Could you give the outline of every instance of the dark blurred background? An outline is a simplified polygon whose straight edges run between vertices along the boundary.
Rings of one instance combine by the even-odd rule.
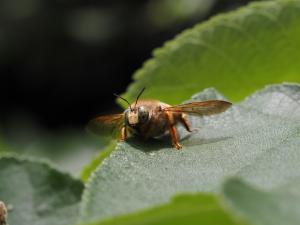
[[[42,129],[53,131],[68,127],[83,127],[89,119],[97,114],[109,113],[120,110],[114,101],[113,93],[123,93],[131,80],[132,73],[141,66],[143,62],[151,56],[151,51],[173,37],[184,29],[210,17],[217,13],[227,11],[245,4],[250,1],[244,0],[225,0],[221,1],[207,0],[126,0],[75,0],[71,1],[61,0],[0,0],[0,67],[1,79],[0,83],[1,101],[0,121],[2,132],[6,133],[18,126],[18,123],[34,123]]]
[[[88,121],[96,115],[117,112],[122,110],[115,102],[114,93],[121,93],[125,91],[135,70],[141,67],[144,61],[150,57],[153,49],[161,46],[167,40],[171,39],[183,30],[218,13],[228,11],[247,4],[249,0],[127,0],[75,0],[71,1],[63,0],[0,0],[0,100],[1,104],[0,117],[0,152],[12,152],[19,154],[46,158],[57,164],[61,168],[78,176],[82,170],[107,144],[108,140],[98,136],[92,137],[84,129]]]

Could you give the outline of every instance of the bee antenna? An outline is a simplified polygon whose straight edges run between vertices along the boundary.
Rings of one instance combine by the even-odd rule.
[[[114,93],[114,97],[115,96],[121,99],[126,102],[129,106],[129,107],[132,112],[131,104],[128,102],[129,101],[119,95]]]
[[[138,95],[136,99],[136,100],[134,108],[136,108],[136,107],[138,100],[146,88],[144,87]]]

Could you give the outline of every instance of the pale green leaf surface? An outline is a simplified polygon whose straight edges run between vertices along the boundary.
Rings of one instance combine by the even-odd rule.
[[[12,225],[20,225],[24,224],[37,225],[67,225],[74,224],[78,218],[79,203],[81,198],[81,194],[83,190],[83,184],[79,181],[74,179],[68,175],[57,171],[49,166],[48,164],[22,158],[17,158],[9,156],[4,156],[0,158],[0,179],[1,183],[0,188],[0,200],[4,202],[10,209],[8,217],[8,223]]]
[[[163,47],[154,51],[153,58],[147,61],[142,68],[134,74],[134,80],[123,97],[133,101],[143,87],[148,87],[143,97],[159,99],[170,104],[177,104],[188,98],[194,93],[202,89],[213,86],[234,101],[242,99],[254,91],[265,86],[266,84],[284,82],[300,82],[300,64],[298,63],[300,56],[300,0],[276,0],[258,2],[229,13],[219,15],[184,32],[171,41],[167,42]]]
[[[256,93],[241,103],[221,114],[203,118],[191,117],[192,125],[200,130],[189,135],[180,127],[183,147],[182,151],[177,151],[172,148],[168,137],[163,139],[144,142],[134,138],[118,145],[116,151],[103,161],[101,165],[92,176],[84,193],[81,209],[81,221],[94,221],[128,213],[169,202],[170,198],[178,193],[211,192],[217,192],[225,178],[229,176],[236,176],[241,177],[248,182],[266,191],[271,190],[289,182],[300,175],[299,163],[300,159],[300,112],[300,85],[293,84],[270,86],[261,91]],[[193,96],[193,100],[221,99],[221,95],[217,93],[212,89],[208,89],[203,92]]]
[[[228,207],[232,209],[234,213],[246,218],[251,224],[258,225],[298,225],[300,222],[300,182],[299,178],[290,182],[286,185],[270,192],[266,192],[249,186],[238,180],[233,179],[226,182],[223,188],[223,191]]]
[[[81,179],[85,182],[87,182],[92,173],[103,161],[106,157],[108,157],[115,148],[116,146],[116,141],[114,140],[113,139],[103,151],[99,152],[97,156],[93,158],[93,159],[89,164],[85,166],[81,173]]]

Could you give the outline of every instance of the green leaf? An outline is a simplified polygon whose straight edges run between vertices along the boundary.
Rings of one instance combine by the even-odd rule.
[[[296,63],[300,57],[300,0],[276,0],[253,3],[236,11],[217,16],[186,31],[179,35],[174,40],[167,42],[163,47],[153,51],[153,58],[147,61],[142,68],[134,74],[134,81],[123,96],[132,102],[143,87],[147,87],[144,98],[155,98],[170,104],[177,104],[188,98],[194,93],[202,89],[213,86],[234,101],[241,100],[254,91],[265,86],[266,84],[284,82],[300,82],[300,64]],[[119,100],[120,105],[125,103]]]
[[[27,159],[6,156],[0,158],[0,178],[1,182],[0,189],[0,198],[10,209],[8,217],[8,224],[16,224],[45,225],[67,225],[74,224],[78,217],[79,204],[84,185],[79,181],[74,179],[67,174],[62,173],[52,168],[48,164]]]
[[[190,118],[194,127],[201,128],[198,132],[190,134],[180,127],[182,138],[183,149],[179,151],[174,150],[171,146],[169,138],[144,142],[136,138],[132,138],[125,143],[118,144],[117,150],[111,153],[110,157],[106,158],[90,179],[84,192],[81,210],[81,222],[88,221],[92,222],[99,219],[104,219],[167,203],[171,197],[179,193],[210,192],[217,193],[226,177],[231,176],[241,177],[251,184],[267,191],[287,183],[300,175],[300,153],[299,149],[300,143],[300,86],[295,84],[283,84],[269,87],[253,95],[241,103],[221,114],[203,118],[195,117]],[[221,99],[221,95],[212,89],[208,89],[203,92],[193,96],[193,100]]]
[[[209,195],[197,194],[199,195],[183,195],[175,197],[170,203],[159,207],[136,213],[111,219],[106,221],[87,224],[84,225],[141,225],[139,224],[148,225],[180,225],[185,224],[192,225],[207,224],[230,225],[238,225],[245,224],[232,218],[227,212],[223,210],[215,196]]]
[[[150,24],[156,28],[162,28],[166,29],[166,28],[185,23],[189,21],[202,18],[207,15],[215,3],[215,0],[205,1],[207,0],[153,0],[148,3],[146,8],[145,15]]]
[[[222,187],[222,194],[224,198],[221,204],[219,198],[212,195],[196,194],[198,195],[183,195],[177,196],[168,204],[136,213],[131,214],[96,223],[84,224],[87,225],[111,225],[116,224],[120,225],[124,224],[129,225],[139,224],[152,225],[164,225],[187,224],[191,225],[195,224],[226,224],[230,225],[247,224],[246,219],[252,222],[250,224],[261,225],[270,225],[281,224],[298,225],[300,220],[300,200],[299,189],[300,185],[299,178],[291,182],[286,185],[269,192],[262,191],[246,184],[239,179],[229,179]],[[233,214],[240,219],[232,218],[231,214]],[[227,209],[224,209],[225,205]]]
[[[237,214],[245,218],[253,224],[258,225],[274,225],[278,224],[293,225],[298,225],[300,221],[300,181],[299,178],[290,182],[288,184],[271,191],[272,192],[266,192],[249,186],[239,180],[234,179],[226,182],[224,186],[224,195],[227,203],[232,210]]]

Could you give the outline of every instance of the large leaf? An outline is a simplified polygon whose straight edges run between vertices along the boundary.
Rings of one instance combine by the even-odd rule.
[[[197,194],[199,195],[185,195],[177,196],[168,204],[144,211],[128,215],[122,216],[105,221],[86,224],[85,225],[153,225],[181,225],[185,224],[192,225],[207,224],[216,225],[239,225],[246,224],[241,221],[234,218],[221,207],[216,197],[211,195]]]
[[[93,175],[85,191],[81,211],[81,221],[93,221],[127,213],[168,202],[173,195],[183,192],[217,192],[225,178],[229,176],[243,177],[246,181],[267,191],[282,185],[300,176],[300,169],[299,165],[300,155],[298,148],[300,144],[300,85],[284,84],[286,85],[271,86],[253,95],[240,104],[234,106],[223,114],[201,118],[191,118],[193,126],[201,128],[199,132],[188,135],[184,130],[180,129],[183,138],[182,142],[184,146],[181,151],[177,151],[172,148],[169,139],[157,140],[143,142],[134,138],[125,143],[119,144],[116,150],[102,164]],[[201,93],[194,96],[192,100],[203,100],[221,98],[221,96],[212,89],[208,89]]]
[[[200,194],[196,195],[182,195],[175,198],[168,204],[136,213],[131,214],[103,221],[93,223],[84,225],[135,225],[139,224],[150,225],[167,225],[182,224],[197,225],[201,224],[210,225],[220,224],[233,225],[251,224],[260,225],[298,225],[300,220],[300,206],[299,183],[299,179],[294,180],[286,185],[269,192],[262,191],[248,185],[237,179],[229,179],[223,186],[222,195],[224,198],[219,199],[213,196]]]
[[[245,218],[253,224],[258,225],[298,225],[300,222],[300,180],[298,178],[285,185],[281,186],[270,192],[267,192],[251,187],[240,181],[235,179],[227,181],[224,186],[223,191],[227,204],[235,213]]]
[[[111,140],[111,141],[103,151],[99,152],[97,156],[87,165],[84,168],[81,173],[81,179],[86,182],[89,178],[92,173],[103,161],[106,157],[108,157],[115,148],[116,146],[116,140]]]
[[[170,104],[176,104],[188,98],[195,92],[205,88],[213,86],[233,100],[241,100],[246,96],[267,84],[287,81],[300,82],[300,64],[296,63],[300,57],[300,0],[276,0],[253,3],[236,11],[217,16],[206,22],[200,24],[189,30],[185,31],[173,40],[168,42],[161,48],[154,51],[153,58],[146,62],[143,67],[134,74],[134,83],[130,85],[124,97],[131,101],[135,99],[138,93],[143,87],[148,87],[143,97],[149,97],[159,99]]]
[[[45,163],[36,162],[31,160],[5,156],[0,158],[0,178],[1,182],[0,187],[0,200],[6,203],[11,209],[9,212],[8,223],[14,225],[22,224],[39,225],[67,225],[74,224],[78,217],[79,204],[84,185],[79,181],[74,179],[68,175],[57,171]]]

